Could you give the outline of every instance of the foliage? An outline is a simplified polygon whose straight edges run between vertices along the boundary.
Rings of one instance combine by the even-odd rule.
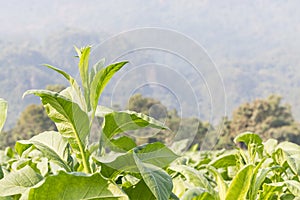
[[[18,140],[15,145],[15,151],[9,147],[0,152],[0,199],[143,199],[156,199],[160,200],[173,199],[183,199],[240,200],[249,199],[253,200],[278,199],[299,199],[300,193],[300,146],[286,141],[281,143],[274,139],[269,139],[265,143],[260,135],[249,132],[237,135],[234,139],[237,149],[214,151],[198,151],[194,148],[180,157],[162,143],[156,142],[149,144],[138,145],[129,137],[122,133],[147,127],[158,129],[169,130],[163,123],[142,113],[131,111],[117,111],[98,105],[98,100],[107,83],[114,74],[126,64],[126,62],[115,63],[104,67],[102,60],[89,69],[89,62],[90,47],[77,49],[82,85],[82,89],[73,77],[61,70],[49,65],[45,65],[64,76],[71,85],[60,92],[55,92],[47,90],[29,90],[24,95],[33,94],[40,97],[48,115],[55,124],[58,131],[45,131],[27,140]],[[98,144],[89,143],[90,132],[93,122],[98,117],[103,118],[102,129]],[[7,105],[5,101],[1,99],[0,104],[0,125],[3,126],[6,117]],[[243,145],[246,149],[238,147]]]
[[[247,199],[253,200],[280,199],[299,199],[300,193],[299,171],[300,169],[299,161],[300,153],[300,146],[293,143],[287,142],[278,143],[276,139],[270,139],[264,143],[259,135],[247,132],[237,136],[234,140],[237,145],[240,141],[248,147],[246,151],[242,149],[238,148],[234,150],[226,151],[222,150],[218,151],[187,152],[181,159],[171,165],[168,169],[173,178],[174,187],[172,192],[182,199],[202,199],[225,200],[238,199],[242,200]]]
[[[55,92],[48,90],[29,90],[24,95],[34,94],[40,98],[49,118],[55,123],[58,131],[45,131],[27,140],[18,140],[15,146],[16,153],[9,148],[2,152],[0,164],[1,174],[0,187],[0,197],[6,198],[25,199],[100,199],[104,198],[113,199],[128,199],[128,195],[133,199],[133,194],[146,188],[154,199],[168,199],[171,195],[173,186],[170,175],[164,170],[178,156],[161,143],[147,144],[138,147],[128,136],[118,137],[125,131],[136,130],[145,127],[150,127],[158,129],[168,129],[164,124],[146,115],[130,111],[115,111],[98,105],[98,100],[106,85],[113,75],[128,62],[118,62],[105,67],[102,60],[89,69],[90,46],[81,49],[75,48],[79,58],[79,67],[82,89],[75,79],[67,73],[50,65],[45,66],[59,73],[69,81],[70,86],[60,92]],[[90,131],[95,117],[103,117],[101,138],[98,144],[89,144]],[[128,165],[124,168],[124,159]],[[121,141],[132,141],[125,143]],[[110,147],[110,152],[106,150]]]
[[[250,103],[243,104],[237,108],[234,112],[231,121],[227,118],[223,119],[222,129],[222,133],[223,137],[220,138],[220,143],[224,146],[232,144],[232,139],[242,132],[249,131],[254,132],[258,134],[265,140],[269,138],[274,138],[280,141],[292,141],[296,143],[300,144],[299,136],[300,134],[300,128],[299,124],[294,119],[292,115],[290,105],[281,105],[281,97],[277,95],[272,95],[265,99],[258,99]]]

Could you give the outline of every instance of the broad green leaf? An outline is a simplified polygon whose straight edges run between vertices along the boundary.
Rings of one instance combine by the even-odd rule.
[[[154,142],[156,143],[146,144],[148,145],[138,147],[134,150],[136,155],[142,162],[152,164],[158,167],[163,168],[164,168],[180,156],[177,155],[167,147],[163,144],[159,142]]]
[[[47,131],[35,136],[29,140],[21,140],[16,142],[16,146],[15,147],[20,156],[21,155],[25,149],[29,147],[28,145],[33,145],[39,150],[43,153],[43,155],[54,162],[61,167],[62,167],[67,171],[71,171],[70,167],[68,165],[64,160],[64,155],[67,144],[66,140],[57,132],[53,131]]]
[[[237,161],[236,156],[236,154],[224,154],[226,155],[222,155],[218,157],[217,157],[208,164],[209,165],[210,165],[216,168],[222,168],[231,166],[235,166]]]
[[[283,161],[285,161],[286,160],[293,173],[296,175],[299,175],[300,173],[300,146],[296,144],[289,142],[281,142],[277,147],[277,151],[281,151],[280,150],[284,152]]]
[[[281,148],[283,150],[287,152],[289,152],[289,154],[300,154],[300,146],[294,143],[285,141],[286,142],[279,143],[277,147],[277,148]]]
[[[1,132],[6,120],[7,114],[7,107],[8,107],[7,103],[4,99],[0,98],[0,132]]]
[[[292,180],[289,180],[285,181],[285,184],[290,192],[295,196],[298,197],[300,197],[300,182],[298,181]]]
[[[214,188],[212,186],[204,175],[195,169],[189,166],[181,165],[173,165],[168,168],[172,170],[173,171],[178,172],[184,176],[188,183],[194,186],[195,187],[199,187],[203,188],[212,194],[215,194]]]
[[[133,157],[139,170],[144,181],[155,197],[159,200],[165,200],[169,198],[172,191],[173,186],[171,177],[164,171],[162,169],[150,164],[144,163],[140,160],[138,156],[137,156],[134,151],[133,156]]]
[[[105,136],[109,139],[118,134],[126,131],[133,130],[142,129],[140,128],[148,127],[160,129],[168,129],[164,124],[159,121],[155,120],[155,119],[141,113],[137,113],[133,111],[122,111],[118,112],[116,111],[105,115],[105,116],[103,124],[103,132]]]
[[[120,152],[128,151],[136,147],[136,144],[133,139],[130,138],[126,136],[122,136],[116,139],[112,139],[110,142],[111,146],[110,147],[113,151]]]
[[[102,69],[96,73],[93,80],[91,80],[90,90],[90,94],[91,106],[93,109],[95,111],[98,104],[98,101],[100,97],[102,92],[107,84],[114,74],[118,71],[127,63],[128,63],[126,60],[125,62],[121,62],[112,64]]]
[[[232,181],[227,191],[226,198],[224,199],[229,200],[242,200],[246,199],[247,194],[251,183],[252,178],[252,174],[254,166],[254,165],[249,164],[251,165],[247,165],[239,171]]]
[[[213,167],[212,166],[208,166],[207,169],[214,175],[217,185],[218,190],[218,194],[220,198],[221,199],[225,199],[227,191],[227,189],[228,187],[220,173]]]
[[[59,73],[65,77],[69,82],[71,86],[62,91],[61,94],[72,100],[72,101],[76,103],[80,106],[82,110],[87,111],[86,104],[85,100],[83,96],[80,88],[76,80],[71,76],[67,73],[62,70],[50,65],[47,64],[43,65]]]
[[[292,171],[295,175],[299,175],[300,173],[300,154],[296,154],[292,155],[287,152],[285,152],[285,156],[286,160]]]
[[[122,192],[116,185],[105,179],[98,173],[91,175],[87,175],[80,173],[71,173],[71,174],[61,171],[56,175],[47,177],[43,183],[38,187],[30,189],[29,196],[28,200],[46,200],[51,199],[70,200],[93,199],[116,199],[123,200],[128,199],[127,195]]]
[[[17,171],[7,174],[4,178],[0,180],[0,196],[9,196],[23,193],[27,190],[35,185],[42,180],[42,179],[41,175],[37,174],[31,167],[27,166],[25,166],[25,167]]]
[[[244,132],[246,133],[243,133],[234,138],[234,142],[236,143],[241,142],[245,143],[249,148],[249,144],[255,144],[260,145],[262,144],[262,140],[259,136],[259,135],[249,132]]]
[[[156,198],[152,193],[150,189],[148,187],[143,180],[141,180],[135,185],[126,189],[124,189],[130,200],[156,200]]]
[[[215,200],[215,199],[212,195],[202,188],[198,187],[194,187],[196,188],[192,188],[185,192],[185,194],[183,195],[181,199],[184,200]]]
[[[86,163],[87,159],[85,153],[86,143],[87,137],[89,133],[89,119],[87,114],[83,111],[82,111],[78,105],[70,100],[59,94],[44,90],[28,90],[24,95],[30,94],[34,94],[40,97],[48,115],[55,123],[59,131],[65,139],[66,137],[69,143],[76,154],[78,159],[83,159],[83,163],[85,170],[88,170],[88,164]]]
[[[179,157],[175,154],[167,147],[163,144],[156,142],[156,143],[144,145],[142,146],[136,147],[130,151],[125,154],[122,154],[112,161],[110,162],[105,162],[102,157],[99,162],[103,163],[103,169],[106,169],[106,167],[123,171],[133,172],[138,173],[139,171],[136,161],[134,158],[133,153],[141,162],[151,164],[161,168],[165,167]]]
[[[249,156],[248,163],[255,163],[256,153],[260,157],[264,156],[263,155],[263,147],[262,140],[259,136],[259,135],[249,132],[245,132],[237,136],[234,140],[235,143],[242,142],[246,144],[248,149]]]
[[[127,172],[139,173],[139,171],[133,158],[133,152],[132,150],[124,154],[119,154],[115,159],[111,161],[109,160],[105,157],[98,158],[98,161],[101,165],[101,172],[105,177],[112,178],[113,174],[116,172],[126,171]],[[110,157],[111,157],[111,155],[107,155]]]

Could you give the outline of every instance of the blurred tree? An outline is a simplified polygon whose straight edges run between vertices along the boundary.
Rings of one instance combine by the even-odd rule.
[[[131,97],[130,98],[127,107],[128,110],[132,110],[138,112],[143,113],[152,117],[156,119],[162,119],[167,117],[167,108],[159,101],[153,98],[145,97],[144,97],[140,94],[136,94]]]
[[[18,121],[17,122],[16,126],[13,128],[12,133],[14,137],[13,138],[15,141],[21,139],[28,139],[35,135],[44,131],[51,130],[56,130],[56,127],[54,123],[48,117],[44,109],[43,105],[40,105],[32,104],[28,106],[27,106],[23,112],[22,112]]]
[[[231,122],[227,119],[222,125],[226,124],[223,129],[223,136],[219,138],[222,139],[223,144],[232,143],[233,138],[239,134],[246,131],[250,131],[258,134],[264,139],[272,138],[277,139],[280,141],[288,140],[300,144],[300,127],[298,123],[293,118],[291,110],[291,106],[287,104],[283,106],[281,103],[282,97],[278,95],[272,95],[265,99],[258,99],[250,103],[243,104],[236,109],[233,114]]]
[[[66,86],[61,84],[54,84],[52,85],[48,85],[47,84],[46,89],[54,92],[60,92],[66,88]]]
[[[181,118],[177,113],[176,109],[170,110],[159,101],[153,98],[148,97],[144,97],[140,94],[134,94],[130,99],[127,106],[127,109],[132,110],[146,114],[154,118],[163,122],[169,127],[171,131],[160,131],[152,137],[146,138],[148,137],[143,138],[144,136],[151,135],[151,130],[146,129],[142,130],[139,130],[138,136],[143,136],[140,138],[138,137],[137,143],[160,141],[167,143],[171,142],[176,136],[176,140],[185,139],[187,138],[193,140],[191,145],[198,144],[200,146],[203,141],[205,135],[208,131],[212,130],[212,126],[207,122],[203,122],[199,119],[190,117],[191,118]],[[179,130],[184,134],[175,136]]]

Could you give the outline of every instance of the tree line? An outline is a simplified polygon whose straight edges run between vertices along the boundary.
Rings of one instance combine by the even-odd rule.
[[[250,131],[258,134],[265,140],[269,138],[273,138],[282,141],[289,141],[300,144],[300,128],[299,124],[293,117],[290,104],[282,104],[282,96],[273,94],[264,99],[257,99],[251,102],[244,103],[234,110],[231,118],[225,116],[220,123],[215,126],[208,122],[194,117],[187,117],[181,118],[175,109],[169,109],[158,100],[150,97],[145,97],[140,94],[135,94],[130,99],[125,109],[131,110],[145,114],[164,122],[172,131],[165,130],[151,135],[151,129],[144,129],[132,134],[134,140],[139,144],[150,142],[161,141],[165,143],[171,142],[179,128],[185,132],[185,137],[194,137],[191,145],[198,149],[202,144],[206,135],[211,134],[217,135],[218,141],[214,144],[216,149],[227,148],[233,148],[233,140],[237,135],[246,131]],[[57,130],[56,126],[48,117],[42,105],[36,104],[31,104],[24,109],[14,127],[11,129],[2,133],[0,143],[0,148],[7,146],[13,146],[17,140],[24,139],[28,139],[39,133],[49,130]],[[51,85],[46,88],[59,93],[64,89],[64,85]],[[195,130],[195,124],[197,129],[196,134],[192,134]],[[97,137],[91,137],[92,140],[97,140]],[[113,109],[121,109],[119,105]],[[100,119],[97,123],[102,123]]]

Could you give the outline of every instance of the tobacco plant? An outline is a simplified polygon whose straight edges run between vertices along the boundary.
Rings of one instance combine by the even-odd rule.
[[[120,134],[126,131],[135,130],[147,127],[162,129],[168,129],[164,124],[146,115],[130,111],[115,111],[97,104],[105,87],[115,73],[125,65],[128,61],[114,63],[104,67],[104,59],[100,61],[90,68],[89,65],[90,47],[76,49],[79,60],[78,68],[81,80],[81,87],[72,76],[62,70],[50,65],[44,65],[57,72],[69,81],[69,87],[58,93],[46,90],[30,90],[25,92],[24,96],[32,94],[39,96],[49,117],[56,125],[58,131],[47,131],[39,134],[28,140],[17,141],[15,148],[16,154],[11,150],[3,153],[6,159],[1,160],[2,167],[0,172],[0,196],[4,199],[73,199],[143,199],[145,194],[148,199],[168,199],[172,194],[173,185],[171,178],[163,169],[178,157],[178,156],[160,142],[137,146],[132,138]],[[99,131],[100,139],[97,145],[89,143],[89,138],[94,119],[103,117],[102,126]],[[2,111],[0,117],[0,127],[2,128],[6,112]],[[1,101],[0,106],[4,108],[6,104]]]

